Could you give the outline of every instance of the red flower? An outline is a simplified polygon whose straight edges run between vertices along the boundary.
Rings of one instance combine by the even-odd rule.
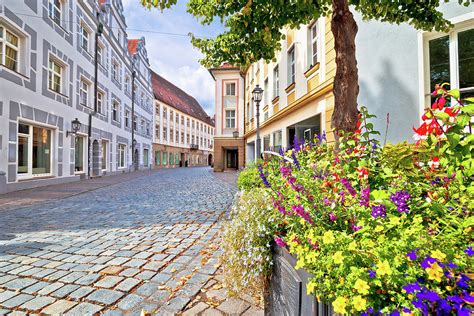
[[[368,178],[368,170],[366,168],[362,167],[359,167],[355,169],[358,171],[359,175],[359,179],[364,179]]]

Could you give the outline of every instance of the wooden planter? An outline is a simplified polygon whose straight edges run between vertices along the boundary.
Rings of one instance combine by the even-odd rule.
[[[303,270],[295,270],[296,259],[285,249],[274,245],[274,264],[272,276],[270,282],[269,290],[265,298],[265,315],[273,315],[278,316],[283,315],[308,316],[312,315],[317,316],[335,315],[331,306],[318,302],[315,296],[307,295],[306,286],[311,275]]]

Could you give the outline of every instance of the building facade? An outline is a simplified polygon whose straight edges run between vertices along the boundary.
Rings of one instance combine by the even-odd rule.
[[[459,88],[463,97],[474,96],[474,6],[467,7],[454,3],[444,3],[439,8],[455,27],[447,34],[418,31],[406,24],[396,25],[379,22],[364,22],[360,16],[356,15],[359,28],[356,43],[360,85],[359,104],[367,106],[370,113],[378,116],[373,121],[375,128],[385,135],[388,120],[387,142],[412,141],[412,127],[418,125],[423,111],[431,102],[430,94],[436,83],[448,82],[452,88]],[[330,19],[323,17],[297,29],[284,29],[286,37],[281,43],[282,50],[276,54],[274,62],[266,63],[260,60],[243,70],[244,80],[239,79],[239,70],[218,69],[216,79],[216,113],[226,114],[226,94],[224,74],[232,74],[232,79],[243,83],[243,98],[237,98],[237,112],[244,113],[242,121],[244,128],[245,156],[246,162],[254,161],[256,150],[256,105],[252,98],[252,91],[258,85],[264,90],[262,100],[259,105],[260,123],[261,152],[268,150],[278,152],[280,148],[292,148],[295,141],[314,140],[314,136],[325,134],[328,141],[334,141],[334,136],[331,122],[334,106],[333,83],[336,70],[334,42],[330,27]],[[226,122],[222,118],[216,120],[216,160],[218,156],[219,122]],[[231,139],[229,132],[226,139]]]
[[[155,112],[153,146],[155,168],[167,168],[201,166],[213,165],[214,129],[214,123],[199,104],[196,99],[185,92],[158,74],[152,72],[152,84],[154,95]]]
[[[0,5],[0,170],[6,173],[6,191],[10,191],[49,184],[73,181],[89,176],[100,176],[130,171],[133,165],[131,127],[135,128],[136,167],[145,168],[150,165],[152,140],[153,104],[149,66],[143,39],[133,41],[130,51],[121,1],[91,0],[4,0]],[[97,108],[95,114],[94,71],[95,35],[98,29],[98,16],[103,24],[103,31],[98,41],[98,73]],[[131,111],[132,99],[132,81],[135,81],[135,116],[132,123]],[[82,124],[76,134],[71,133],[72,123],[76,118]],[[90,113],[92,124],[88,125]]]
[[[214,167],[214,171],[234,170],[243,168],[245,164],[244,113],[244,78],[240,68],[231,65],[226,63],[217,68],[214,68],[209,70],[215,81],[215,124],[216,132],[214,137],[215,143],[214,151],[215,155]]]

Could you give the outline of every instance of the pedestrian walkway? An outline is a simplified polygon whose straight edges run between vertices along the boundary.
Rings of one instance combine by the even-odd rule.
[[[0,229],[0,315],[11,312],[77,315],[100,313],[107,315],[138,315],[143,311],[157,315],[232,314],[262,314],[261,310],[254,309],[250,297],[247,301],[227,297],[221,286],[219,237],[220,223],[231,204],[236,190],[235,186],[220,180],[207,168],[189,168],[164,170],[148,174],[80,194],[53,200],[46,200],[39,204],[4,209],[1,214]]]

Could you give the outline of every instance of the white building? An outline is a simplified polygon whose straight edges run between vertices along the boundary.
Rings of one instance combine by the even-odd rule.
[[[153,99],[149,66],[143,39],[131,41],[127,40],[126,27],[121,1],[111,1],[109,10],[103,10],[110,3],[105,0],[79,0],[75,1],[51,0],[3,0],[0,5],[0,149],[0,171],[5,172],[6,182],[3,191],[10,191],[48,184],[73,181],[90,176],[99,176],[130,171],[132,164],[132,144],[131,127],[135,127],[137,167],[148,167],[150,163],[153,119]],[[98,12],[102,12],[103,32],[98,41],[98,78],[97,113],[92,115],[90,143],[88,139],[89,115],[94,109],[94,51]],[[132,123],[131,109],[133,55],[135,55],[135,116]],[[71,134],[71,122],[76,118],[82,123],[77,135]]]

